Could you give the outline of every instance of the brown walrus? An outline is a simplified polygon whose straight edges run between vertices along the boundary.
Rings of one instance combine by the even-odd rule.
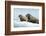
[[[39,24],[39,20],[32,16],[33,15],[27,14],[26,17],[28,18],[28,22],[36,23]]]
[[[25,16],[19,15],[20,21],[27,21],[29,19]]]

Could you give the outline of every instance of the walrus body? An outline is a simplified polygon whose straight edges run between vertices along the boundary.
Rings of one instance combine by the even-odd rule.
[[[25,16],[19,15],[20,21],[27,21],[29,19]]]
[[[39,20],[32,16],[33,15],[28,14],[25,16],[19,15],[20,21],[25,21],[35,23],[39,24]]]
[[[39,20],[32,16],[33,15],[27,14],[26,17],[28,18],[28,22],[36,23],[39,24]]]

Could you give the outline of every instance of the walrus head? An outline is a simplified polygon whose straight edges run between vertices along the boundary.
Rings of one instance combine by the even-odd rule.
[[[28,14],[26,16],[29,20],[31,15],[29,14]]]
[[[19,15],[20,21],[27,21],[28,20],[26,16]]]
[[[22,16],[23,15],[19,15],[20,19]]]

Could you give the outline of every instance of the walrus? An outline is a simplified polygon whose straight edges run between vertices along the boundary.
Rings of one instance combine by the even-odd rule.
[[[28,17],[28,22],[30,22],[39,24],[39,20],[30,14],[26,14],[27,19]]]
[[[20,21],[27,21],[29,19],[25,16],[19,15]]]

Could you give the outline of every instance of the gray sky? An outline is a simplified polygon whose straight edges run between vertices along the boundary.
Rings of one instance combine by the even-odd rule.
[[[13,17],[18,20],[20,18],[18,17],[20,14],[24,16],[29,13],[30,14],[35,17],[39,19],[39,9],[35,9],[27,8],[14,8],[14,16]]]

